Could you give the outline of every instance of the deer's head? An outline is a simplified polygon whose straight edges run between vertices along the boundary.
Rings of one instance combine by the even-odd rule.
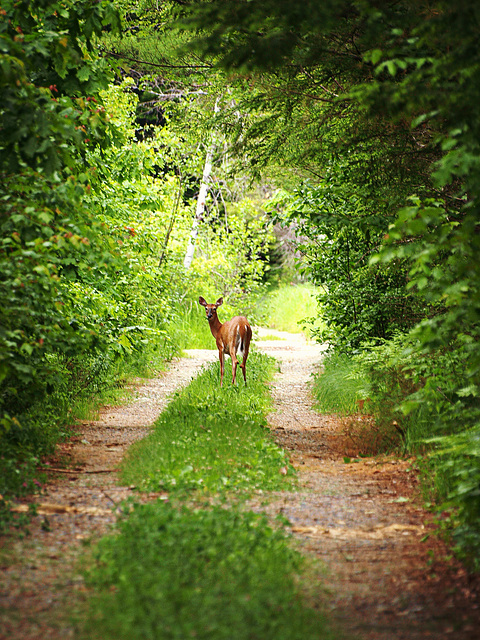
[[[205,307],[207,320],[210,320],[216,317],[217,313],[217,309],[223,302],[223,297],[219,298],[214,304],[208,304],[203,297],[199,296],[199,304]]]

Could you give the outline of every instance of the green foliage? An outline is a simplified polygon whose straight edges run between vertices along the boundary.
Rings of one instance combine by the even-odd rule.
[[[4,99],[0,111],[0,305],[3,311],[0,326],[0,444],[2,451],[2,494],[7,498],[33,489],[32,479],[41,456],[51,453],[57,441],[65,435],[63,426],[74,418],[75,404],[107,387],[116,386],[129,368],[138,372],[146,358],[154,361],[160,351],[167,358],[174,350],[164,329],[169,315],[164,282],[174,274],[169,265],[158,278],[158,235],[163,239],[165,224],[152,225],[155,215],[139,220],[146,207],[162,201],[166,220],[176,187],[172,181],[147,196],[154,159],[153,150],[132,148],[132,101],[122,88],[106,90],[112,74],[109,62],[96,56],[95,38],[108,28],[113,34],[120,21],[111,2],[65,2],[3,3],[0,30],[0,85]],[[117,207],[123,215],[111,215]],[[125,214],[129,204],[132,216]]]
[[[219,363],[206,370],[191,383],[188,388],[178,393],[163,413],[152,432],[145,439],[131,447],[122,467],[122,477],[125,482],[136,485],[143,490],[193,491],[212,493],[227,491],[238,491],[245,495],[255,489],[271,489],[285,487],[293,473],[283,451],[275,445],[266,428],[266,414],[270,405],[265,380],[272,374],[272,362],[265,356],[254,352],[250,354],[247,364],[247,388],[240,379],[237,387],[230,386],[227,375],[224,388],[219,387]],[[291,472],[285,476],[279,470],[285,466]]]
[[[21,427],[21,413],[24,418],[33,404],[40,404],[57,392],[63,393],[70,384],[72,398],[78,390],[77,380],[90,381],[103,378],[118,357],[144,349],[150,350],[161,349],[167,338],[164,328],[165,305],[164,280],[155,277],[158,267],[158,256],[153,221],[159,218],[152,212],[148,220],[141,208],[129,208],[129,217],[109,217],[110,210],[127,189],[138,198],[139,186],[134,182],[96,181],[93,170],[89,171],[92,181],[86,187],[73,177],[63,181],[58,175],[48,178],[39,173],[33,176],[27,169],[25,174],[18,174],[5,181],[6,195],[3,200],[2,242],[3,254],[0,266],[3,275],[0,293],[4,302],[0,346],[3,422],[4,431],[15,425]],[[101,169],[104,175],[117,159],[112,149],[105,153]],[[140,152],[136,155],[136,165],[141,168],[146,164]],[[170,188],[168,182],[161,194],[166,201]],[[87,157],[94,167],[95,152],[87,152]],[[163,349],[167,356],[172,347],[166,344]],[[115,134],[118,140],[121,130],[119,125]],[[117,248],[125,247],[121,256]]]
[[[296,579],[303,563],[301,555],[289,547],[284,533],[268,525],[266,518],[252,513],[241,513],[234,508],[216,507],[196,511],[185,508],[173,508],[168,502],[134,505],[133,511],[120,521],[117,534],[103,539],[94,551],[95,564],[87,572],[87,584],[99,590],[99,594],[91,599],[92,609],[84,630],[84,638],[167,639],[193,637],[214,640],[241,640],[251,637],[266,639],[285,640],[332,637],[323,617],[304,605]]]
[[[206,217],[199,232],[196,248],[195,260],[188,275],[190,290],[207,298],[224,296],[233,309],[242,308],[249,318],[255,315],[258,297],[263,291],[269,269],[269,257],[274,241],[272,223],[254,201],[244,197],[241,203],[228,203],[224,212],[212,207],[210,215]]]
[[[1,171],[23,171],[26,166],[51,173],[75,165],[75,154],[81,151],[85,143],[93,140],[101,141],[105,127],[104,114],[95,106],[86,104],[82,97],[98,91],[111,73],[107,61],[95,55],[93,38],[107,28],[115,30],[119,28],[119,17],[112,3],[105,1],[84,0],[80,2],[69,0],[50,0],[34,2],[5,0],[2,4],[0,75],[0,86],[2,93],[2,107],[0,111],[1,147]]]
[[[295,221],[299,226],[299,233],[304,239],[299,248],[304,257],[303,269],[318,286],[317,298],[323,322],[316,332],[321,340],[332,342],[345,350],[357,349],[363,341],[377,338],[384,339],[391,336],[400,329],[408,329],[429,312],[428,305],[412,293],[406,293],[407,273],[404,259],[387,266],[369,263],[369,257],[376,252],[387,227],[388,218],[382,218],[377,211],[373,212],[364,204],[369,189],[354,192],[351,184],[340,176],[331,177],[325,184],[317,185],[305,182],[292,194],[279,193],[270,200],[266,209],[280,211],[277,215],[286,225]]]
[[[322,363],[322,370],[315,375],[312,388],[317,404],[318,410],[325,413],[336,413],[344,415],[353,414],[359,410],[358,400],[364,400],[368,395],[367,391],[368,379],[363,372],[356,367],[351,359],[345,354],[332,352],[327,355]]]
[[[436,448],[433,461],[437,480],[443,481],[445,487],[440,497],[446,497],[441,504],[442,509],[447,510],[447,525],[453,539],[457,553],[477,573],[480,569],[479,553],[480,549],[480,501],[479,497],[480,475],[479,447],[480,435],[480,429],[477,423],[474,427],[468,428],[457,434],[442,437],[435,440]]]
[[[268,327],[283,331],[298,333],[303,329],[310,334],[313,326],[317,332],[322,322],[317,318],[318,312],[316,298],[318,291],[314,286],[307,284],[283,285],[272,289],[261,299],[259,312],[264,316],[264,322]]]
[[[105,2],[73,2],[66,0],[62,2],[2,2],[0,32],[0,88],[3,96],[0,115],[0,304],[2,311],[0,327],[0,440],[3,457],[3,495],[20,494],[27,485],[31,489],[34,470],[40,456],[49,453],[60,436],[59,415],[63,411],[49,402],[72,373],[64,363],[77,363],[80,355],[100,347],[98,336],[70,313],[65,273],[71,281],[93,263],[109,261],[118,265],[117,256],[106,256],[96,241],[101,230],[93,214],[85,206],[88,178],[85,172],[85,154],[89,146],[104,145],[108,125],[105,108],[89,94],[106,86],[111,75],[109,65],[95,55],[92,39],[104,30],[118,28],[118,16],[112,4]],[[41,405],[44,409],[41,417],[37,410]]]

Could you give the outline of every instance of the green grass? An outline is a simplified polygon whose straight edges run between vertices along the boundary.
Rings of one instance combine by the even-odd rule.
[[[317,328],[322,326],[321,320],[318,318],[319,313],[315,296],[316,292],[315,286],[308,284],[301,284],[299,285],[284,285],[268,293],[262,301],[261,308],[266,319],[266,323],[268,327],[283,331],[287,331],[293,333],[300,333],[303,328],[305,319],[314,319],[313,326]],[[309,334],[308,324],[305,333]]]
[[[264,516],[219,506],[201,510],[174,507],[168,503],[157,502],[136,506],[120,523],[116,535],[104,538],[94,551],[95,560],[87,574],[87,585],[96,590],[84,628],[82,637],[89,640],[186,640],[191,637],[200,640],[315,640],[339,638],[329,630],[323,616],[305,604],[305,598],[298,585],[297,577],[304,563],[300,554],[291,548],[284,533],[271,527]]]
[[[283,449],[276,446],[266,426],[266,415],[271,405],[266,381],[271,377],[274,366],[273,360],[262,354],[252,352],[248,361],[246,389],[242,377],[234,388],[226,377],[223,388],[219,388],[219,364],[215,363],[205,370],[185,389],[175,395],[173,400],[161,416],[149,436],[131,447],[121,469],[122,482],[134,484],[142,490],[195,491],[203,493],[216,493],[227,490],[245,493],[257,489],[275,489],[285,487],[293,476],[293,470],[288,463]],[[286,476],[279,471],[285,467],[289,470]]]
[[[358,401],[366,398],[368,383],[367,379],[360,375],[359,371],[352,359],[343,354],[331,354],[325,358],[322,372],[315,375],[313,386],[313,393],[319,410],[324,413],[337,413],[345,415],[353,414],[359,411]]]
[[[181,349],[211,349],[215,348],[215,342],[212,336],[206,316],[204,308],[197,303],[187,299],[178,309],[178,315],[169,327],[169,332],[174,343]]]

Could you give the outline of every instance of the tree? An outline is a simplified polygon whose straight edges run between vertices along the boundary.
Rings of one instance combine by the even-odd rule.
[[[86,147],[106,144],[108,124],[104,108],[90,95],[107,84],[112,75],[109,63],[96,56],[93,39],[105,29],[118,29],[119,21],[115,7],[109,2],[54,0],[31,2],[5,0],[2,4],[0,28],[0,89],[3,95],[0,110],[0,199],[2,203],[0,223],[0,304],[2,311],[0,338],[1,430],[26,441],[26,431],[19,431],[18,410],[29,406],[50,389],[54,377],[49,361],[49,354],[60,352],[67,354],[91,345],[94,338],[89,331],[82,331],[63,311],[64,301],[58,289],[62,273],[89,260],[99,260],[102,253],[95,245],[96,223],[82,201],[88,190],[89,175],[84,163]]]
[[[211,173],[214,148],[214,141],[213,139],[207,150],[205,160],[199,193],[197,197],[197,203],[195,215],[192,225],[190,236],[189,244],[186,251],[184,262],[184,267],[187,271],[190,267],[193,259],[195,249],[195,245],[198,235],[198,228],[205,210],[205,203],[208,191],[208,183]],[[218,98],[215,104],[214,112],[219,113]]]

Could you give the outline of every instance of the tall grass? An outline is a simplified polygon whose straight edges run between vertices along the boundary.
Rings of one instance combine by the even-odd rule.
[[[215,342],[212,336],[205,312],[204,308],[198,304],[197,300],[185,299],[179,306],[175,317],[172,321],[169,327],[169,334],[174,342],[181,349],[215,349]],[[256,316],[244,311],[244,309],[229,304],[227,299],[218,310],[218,315],[221,322],[226,322],[236,315],[243,315],[247,314],[252,325],[256,323]],[[207,302],[214,302],[218,298],[212,297]]]
[[[263,299],[260,305],[267,326],[282,331],[287,331],[293,333],[299,333],[303,330],[308,336],[310,327],[318,328],[322,327],[316,300],[316,288],[310,284],[300,284],[298,285],[283,285],[269,292]]]
[[[354,363],[351,358],[344,354],[331,353],[324,359],[322,372],[314,376],[313,391],[316,401],[318,410],[325,413],[336,413],[344,415],[352,414],[359,411],[359,402],[365,399],[368,395],[368,380]]]
[[[186,300],[178,307],[175,319],[169,324],[169,333],[172,337],[173,342],[181,349],[213,349],[215,345],[204,310],[196,301]]]
[[[145,490],[192,491],[211,493],[227,490],[246,492],[256,489],[271,489],[284,487],[293,472],[286,459],[284,451],[275,445],[266,426],[266,417],[270,404],[268,389],[265,383],[273,373],[273,361],[263,354],[251,353],[248,363],[246,388],[241,378],[235,388],[225,380],[223,389],[219,388],[219,366],[217,362],[205,370],[184,390],[177,394],[164,412],[149,435],[130,449],[122,467],[121,474],[123,481]],[[287,476],[281,474],[280,469],[291,471]]]

